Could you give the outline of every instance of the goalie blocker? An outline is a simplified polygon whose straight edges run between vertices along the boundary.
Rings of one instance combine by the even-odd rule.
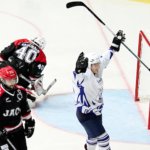
[[[57,80],[55,79],[50,83],[46,89],[43,88],[43,76],[40,77],[40,78],[35,81],[33,87],[34,85],[34,89],[37,95],[40,96],[41,94],[46,95],[50,88],[55,84]]]
[[[46,95],[50,88],[56,83],[57,79],[55,79],[50,83],[46,89],[43,88],[43,75],[39,78],[35,80],[34,79],[30,80],[26,78],[26,77],[21,74],[20,77],[26,81],[30,84],[31,84],[36,94],[39,96],[43,94],[44,95]],[[31,90],[29,93],[32,94]]]

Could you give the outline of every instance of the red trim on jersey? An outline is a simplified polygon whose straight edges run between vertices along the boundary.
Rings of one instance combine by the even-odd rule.
[[[5,128],[7,132],[10,132],[17,129],[22,126],[23,126],[23,124],[21,120],[18,125],[14,126],[7,126],[3,127]]]
[[[31,41],[27,39],[21,39],[17,40],[13,42],[16,47],[22,43],[31,43]]]
[[[22,115],[23,120],[27,120],[31,118],[32,118],[31,113],[31,111],[29,112],[24,115]]]
[[[15,85],[15,87],[17,87],[19,89],[24,91],[28,94],[33,94],[32,91],[27,89],[22,86],[18,85]]]
[[[0,84],[0,96],[2,96],[5,91],[1,86]]]
[[[35,62],[39,62],[47,64],[46,63],[46,57],[43,51],[40,49],[39,53],[35,60]]]

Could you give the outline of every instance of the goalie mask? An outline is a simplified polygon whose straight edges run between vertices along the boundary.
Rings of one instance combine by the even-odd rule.
[[[11,66],[7,66],[0,69],[0,78],[1,82],[7,86],[7,87],[12,88],[18,83],[18,77],[16,72]]]
[[[40,37],[35,37],[35,38],[31,40],[33,44],[34,44],[38,47],[43,50],[45,48],[46,42],[44,37],[42,37],[38,36]]]

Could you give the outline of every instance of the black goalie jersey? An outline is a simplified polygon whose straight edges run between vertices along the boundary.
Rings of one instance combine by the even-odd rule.
[[[5,61],[7,61],[6,63],[14,68],[19,76],[19,85],[23,85],[21,86],[26,87],[30,84],[30,80],[31,78],[35,79],[41,77],[42,72],[45,67],[47,63],[46,59],[46,55],[44,54],[43,50],[38,47],[31,42],[30,40],[26,39],[19,39],[10,44],[9,46],[4,48],[1,52],[0,54],[0,58],[1,58]],[[5,66],[5,62],[4,62],[4,66]]]

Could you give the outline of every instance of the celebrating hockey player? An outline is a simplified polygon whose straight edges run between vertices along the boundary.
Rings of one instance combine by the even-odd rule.
[[[119,51],[120,49],[121,42],[125,40],[125,34],[123,34],[123,31],[119,30],[115,37],[113,38],[112,45],[111,45],[109,50],[107,51],[101,56],[95,53],[91,53],[86,55],[82,52],[77,59],[75,71],[73,72],[74,76],[73,82],[75,95],[76,99],[76,105],[77,109],[76,111],[76,115],[79,121],[84,128],[88,136],[86,141],[85,148],[87,150],[95,150],[97,145],[99,148],[99,150],[109,150],[111,149],[109,143],[109,136],[104,127],[102,123],[103,95],[102,97],[103,90],[103,82],[102,75],[103,71],[107,66],[114,53]]]
[[[33,134],[34,130],[35,122],[31,115],[31,111],[26,100],[27,96],[26,92],[22,86],[22,88],[17,86],[18,79],[16,71],[10,66],[7,66],[0,69],[0,150],[15,150],[13,149],[20,150],[27,150],[26,138],[24,137],[30,138]]]
[[[43,51],[43,50],[45,46],[45,40],[44,38],[39,36],[40,37],[37,37],[32,40],[24,39],[20,39],[13,42],[7,47],[2,50],[0,54],[1,60],[3,60],[0,65],[0,68],[4,66],[10,65],[11,66],[15,69],[19,77],[19,79],[18,84],[26,88],[29,87],[30,84],[37,94],[37,95],[41,95],[43,91],[42,76],[42,72],[46,65],[46,57]]]

